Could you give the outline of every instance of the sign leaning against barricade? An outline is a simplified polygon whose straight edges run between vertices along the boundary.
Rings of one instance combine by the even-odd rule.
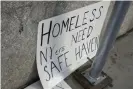
[[[38,30],[37,47],[37,63],[38,73],[42,84],[44,88],[45,89],[51,88],[58,84],[60,82],[78,68],[82,65],[87,62],[87,58],[85,57],[89,57],[90,59],[95,56],[99,45],[99,38],[102,28],[108,9],[110,2],[108,2],[102,1],[104,2],[100,2],[81,8],[73,11],[57,16],[44,20],[40,21],[38,26]]]

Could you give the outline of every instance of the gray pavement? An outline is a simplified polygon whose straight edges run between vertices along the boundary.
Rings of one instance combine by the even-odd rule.
[[[108,58],[108,60],[104,68],[104,70],[107,74],[113,78],[113,88],[108,88],[111,89],[133,89],[133,31],[128,34],[126,34],[128,35],[120,38],[120,40],[119,38],[115,44],[113,49],[112,49]]]

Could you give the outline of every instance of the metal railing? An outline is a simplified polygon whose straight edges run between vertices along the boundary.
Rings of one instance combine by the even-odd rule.
[[[99,48],[95,57],[94,62],[93,61],[92,67],[89,73],[89,81],[92,83],[96,82],[98,77],[99,77],[101,73],[107,59],[107,56],[110,50],[111,49],[114,42],[116,38],[117,34],[119,31],[121,25],[125,17],[125,16],[130,4],[130,1],[116,1],[114,7],[110,18],[106,28],[105,32],[101,41],[100,44]]]

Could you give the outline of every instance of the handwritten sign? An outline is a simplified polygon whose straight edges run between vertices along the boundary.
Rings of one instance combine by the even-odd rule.
[[[70,74],[86,62],[87,62],[87,57],[91,58],[95,56],[99,45],[99,38],[102,28],[108,9],[110,2],[106,2],[102,1],[104,2],[100,2],[81,8],[73,11],[57,16],[39,22],[38,29],[37,48],[37,63],[38,73],[41,81],[44,88],[51,88],[53,87],[60,82]]]
[[[51,89],[73,89],[64,81],[62,81],[54,87]],[[25,88],[23,89],[43,89],[43,88],[40,81],[38,81]]]

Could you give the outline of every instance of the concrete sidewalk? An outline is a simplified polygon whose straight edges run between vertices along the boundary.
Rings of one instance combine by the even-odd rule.
[[[114,47],[111,51],[108,57],[108,60],[104,68],[104,70],[107,74],[113,78],[113,88],[108,88],[111,89],[133,89],[133,29],[132,32],[128,33],[126,36],[119,38],[118,39],[115,44]]]

